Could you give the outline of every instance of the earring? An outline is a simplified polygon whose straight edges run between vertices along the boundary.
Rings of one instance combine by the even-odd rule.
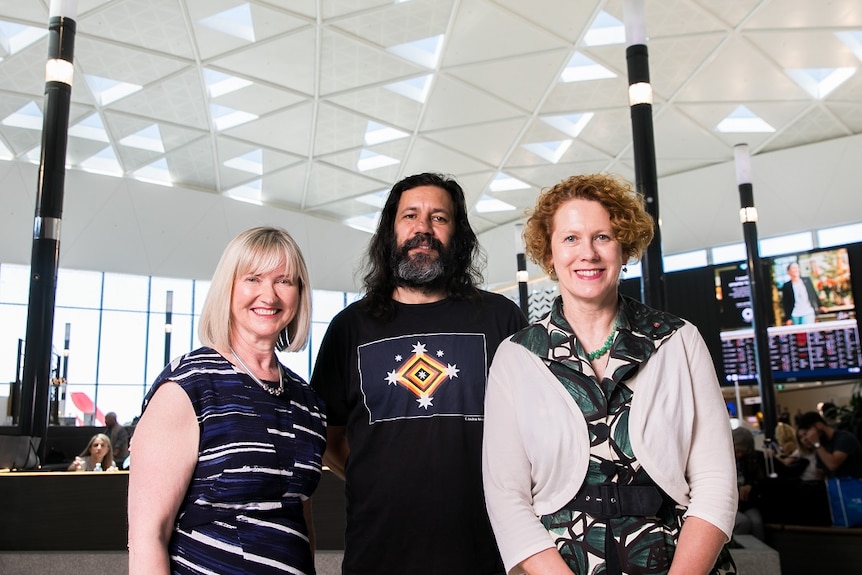
[[[552,276],[554,272],[554,268],[552,267],[548,267],[550,268],[547,268],[546,272],[548,276]]]
[[[627,267],[627,265],[623,265],[622,270],[625,274],[628,270]]]

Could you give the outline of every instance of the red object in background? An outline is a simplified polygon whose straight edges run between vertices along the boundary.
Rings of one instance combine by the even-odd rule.
[[[104,415],[100,410],[96,408],[92,399],[84,392],[74,392],[70,392],[72,401],[75,407],[80,413],[76,414],[76,425],[81,426],[85,425],[85,414],[94,414],[92,426],[104,426]]]

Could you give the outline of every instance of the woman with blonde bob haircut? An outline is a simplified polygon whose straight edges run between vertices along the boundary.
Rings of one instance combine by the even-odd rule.
[[[203,309],[199,333],[204,346],[172,361],[160,374],[145,399],[142,415],[135,432],[135,463],[129,477],[129,568],[130,575],[218,573],[222,575],[290,573],[296,575],[314,573],[311,497],[320,479],[327,426],[322,403],[308,384],[279,361],[275,350],[300,350],[306,345],[311,315],[311,292],[305,262],[294,240],[282,228],[260,227],[245,231],[229,243],[217,267]]]
[[[642,198],[624,180],[599,174],[572,177],[542,192],[525,228],[526,253],[559,284],[559,293],[548,315],[500,343],[490,370],[486,395],[482,466],[486,506],[508,574],[549,575],[601,573],[608,575],[722,575],[737,572],[726,546],[734,525],[737,492],[733,450],[725,405],[709,353],[696,327],[684,320],[619,294],[618,286],[623,266],[640,256],[653,237],[653,220],[645,211]]]

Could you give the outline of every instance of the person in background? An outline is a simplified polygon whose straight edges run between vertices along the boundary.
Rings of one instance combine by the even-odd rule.
[[[797,438],[797,432],[790,424],[790,413],[784,410],[779,416],[775,430],[775,440],[779,449],[778,455],[783,456],[790,455],[798,449]]]
[[[110,438],[104,434],[100,433],[93,436],[84,450],[80,455],[76,457],[72,463],[68,468],[69,471],[93,471],[97,470],[106,471],[116,471],[117,468],[114,462]]]
[[[797,262],[792,262],[787,267],[787,272],[790,278],[781,288],[785,325],[815,323],[816,313],[825,311],[825,307],[821,303],[810,277],[801,276],[800,267]]]
[[[481,279],[476,261],[479,243],[469,223],[464,193],[457,181],[437,174],[426,173],[407,177],[393,186],[368,249],[364,298],[343,310],[332,321],[321,344],[311,382],[327,404],[328,421],[326,462],[335,474],[346,479],[347,517],[343,575],[495,575],[504,573],[483,502],[480,465],[483,424],[483,405],[488,366],[500,341],[527,323],[517,306],[505,297],[477,289]]]
[[[483,473],[487,507],[507,572],[528,574],[597,573],[612,575],[639,573],[694,575],[737,572],[725,544],[731,536],[737,505],[735,466],[727,411],[708,350],[697,329],[689,322],[618,294],[619,275],[627,262],[638,259],[654,235],[654,222],[644,209],[643,198],[621,179],[599,174],[572,177],[541,193],[524,229],[527,254],[558,282],[560,293],[547,316],[501,343],[492,365],[486,397]]]
[[[129,454],[129,434],[125,427],[117,421],[117,417],[115,412],[110,412],[105,415],[106,433],[110,438],[113,449],[113,453],[114,461],[121,463],[125,461]]]
[[[295,241],[281,228],[259,227],[242,232],[228,244],[216,268],[200,319],[199,337],[204,346],[172,361],[160,374],[145,399],[142,414],[134,435],[134,459],[129,482],[129,573],[133,575],[218,573],[224,575],[289,573],[293,575],[314,574],[311,496],[320,479],[325,441],[325,416],[319,399],[307,383],[279,362],[275,350],[297,351],[305,347],[311,320],[311,290],[305,262]]]
[[[737,481],[739,500],[733,533],[735,535],[751,534],[761,541],[765,541],[765,532],[764,523],[759,504],[762,489],[766,479],[763,453],[757,452],[754,445],[754,437],[751,431],[743,427],[738,427],[732,431],[732,435],[736,462]]]
[[[843,430],[838,430],[831,427],[818,412],[812,411],[803,414],[797,418],[796,423],[806,446],[813,450],[817,459],[817,466],[822,469],[827,477],[837,477],[850,476],[862,479],[862,445],[854,434]]]

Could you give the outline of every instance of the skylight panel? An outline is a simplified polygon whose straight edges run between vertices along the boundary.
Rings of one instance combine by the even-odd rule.
[[[6,21],[0,21],[0,46],[10,55],[17,53],[46,36],[48,32],[46,29],[23,25]]]
[[[366,145],[374,145],[409,137],[408,133],[372,121],[368,121],[365,134],[365,141]]]
[[[847,67],[840,67],[838,68],[819,68],[797,69],[786,69],[785,71],[790,77],[813,97],[817,99],[823,99],[848,79],[855,74],[857,68]]]
[[[261,180],[255,180],[255,181],[233,188],[224,193],[224,194],[232,199],[259,206],[263,206],[262,195],[262,184]]]
[[[597,63],[580,52],[575,52],[561,75],[561,81],[566,83],[602,79],[615,78],[617,75],[612,71]]]
[[[762,239],[759,242],[760,256],[765,257],[809,250],[813,249],[813,240],[811,232],[803,232],[801,233],[791,234],[772,238]]]
[[[138,180],[154,184],[172,186],[173,182],[166,160],[163,158],[144,167],[139,169],[132,173],[133,177]]]
[[[244,3],[235,7],[213,15],[198,21],[201,25],[216,31],[254,43],[256,39],[251,9],[249,3]]]
[[[516,210],[516,207],[506,202],[487,195],[482,195],[475,206],[475,211],[478,213],[492,213]]]
[[[513,177],[507,175],[503,173],[499,173],[489,185],[489,189],[494,192],[518,190],[530,188],[530,185]]]
[[[862,30],[853,31],[837,32],[834,34],[847,46],[851,49],[859,60],[862,60]]]
[[[112,147],[108,146],[99,152],[83,161],[79,164],[81,169],[88,172],[113,176],[123,176],[123,170],[118,161]]]
[[[253,84],[251,81],[210,69],[204,69],[204,79],[207,89],[209,97],[214,99],[219,97],[239,90]]]
[[[389,194],[389,190],[381,190],[379,191],[364,195],[356,198],[356,200],[364,204],[380,209],[384,207]]]
[[[858,242],[862,242],[862,223],[847,225],[818,230],[817,235],[819,247],[826,247],[852,243]]]
[[[422,76],[387,85],[385,87],[389,90],[400,95],[424,104],[427,98],[432,83],[433,75],[428,75]]]
[[[350,217],[343,220],[342,223],[354,229],[369,233],[375,233],[377,228],[380,217],[380,212],[374,212],[368,214]]]
[[[400,161],[394,158],[368,150],[364,149],[360,152],[360,157],[357,163],[357,169],[362,172],[380,168],[400,163]]]
[[[729,245],[715,247],[711,249],[712,263],[715,264],[719,264],[747,260],[747,253],[745,243],[738,243]]]
[[[107,143],[109,139],[106,131],[98,113],[93,113],[82,121],[70,127],[68,131],[69,136]]]
[[[604,11],[601,11],[585,35],[583,43],[587,46],[599,46],[625,43],[625,28],[624,23]]]
[[[738,106],[735,110],[716,126],[716,130],[723,133],[770,133],[776,131],[773,127],[752,112],[745,106]]]
[[[223,106],[212,104],[210,105],[213,120],[217,130],[222,131],[258,119],[258,116],[247,112],[237,110]]]
[[[523,147],[534,154],[553,164],[557,163],[571,146],[572,140],[568,139],[560,141],[552,141],[524,144]]]
[[[261,149],[257,149],[243,155],[228,160],[224,162],[224,166],[253,174],[259,175],[263,175],[263,154]]]
[[[95,98],[103,106],[108,105],[122,98],[141,90],[143,86],[92,75],[85,75],[85,79]]]
[[[122,145],[139,149],[161,153],[165,152],[162,136],[158,124],[153,124],[135,133],[121,139],[119,142]]]
[[[2,124],[6,126],[35,130],[41,130],[43,126],[43,113],[33,100],[2,120]]]
[[[663,257],[663,267],[665,272],[670,272],[702,267],[708,266],[707,255],[707,250],[702,249],[694,251],[676,254]]]
[[[10,160],[14,158],[14,155],[2,141],[0,141],[0,159],[5,160]]]
[[[440,35],[434,36],[386,48],[388,52],[412,62],[430,69],[436,69],[442,50],[445,35]]]
[[[594,116],[594,113],[581,113],[577,114],[573,114],[549,116],[540,117],[542,121],[551,126],[564,133],[572,138],[577,138],[582,131]]]

